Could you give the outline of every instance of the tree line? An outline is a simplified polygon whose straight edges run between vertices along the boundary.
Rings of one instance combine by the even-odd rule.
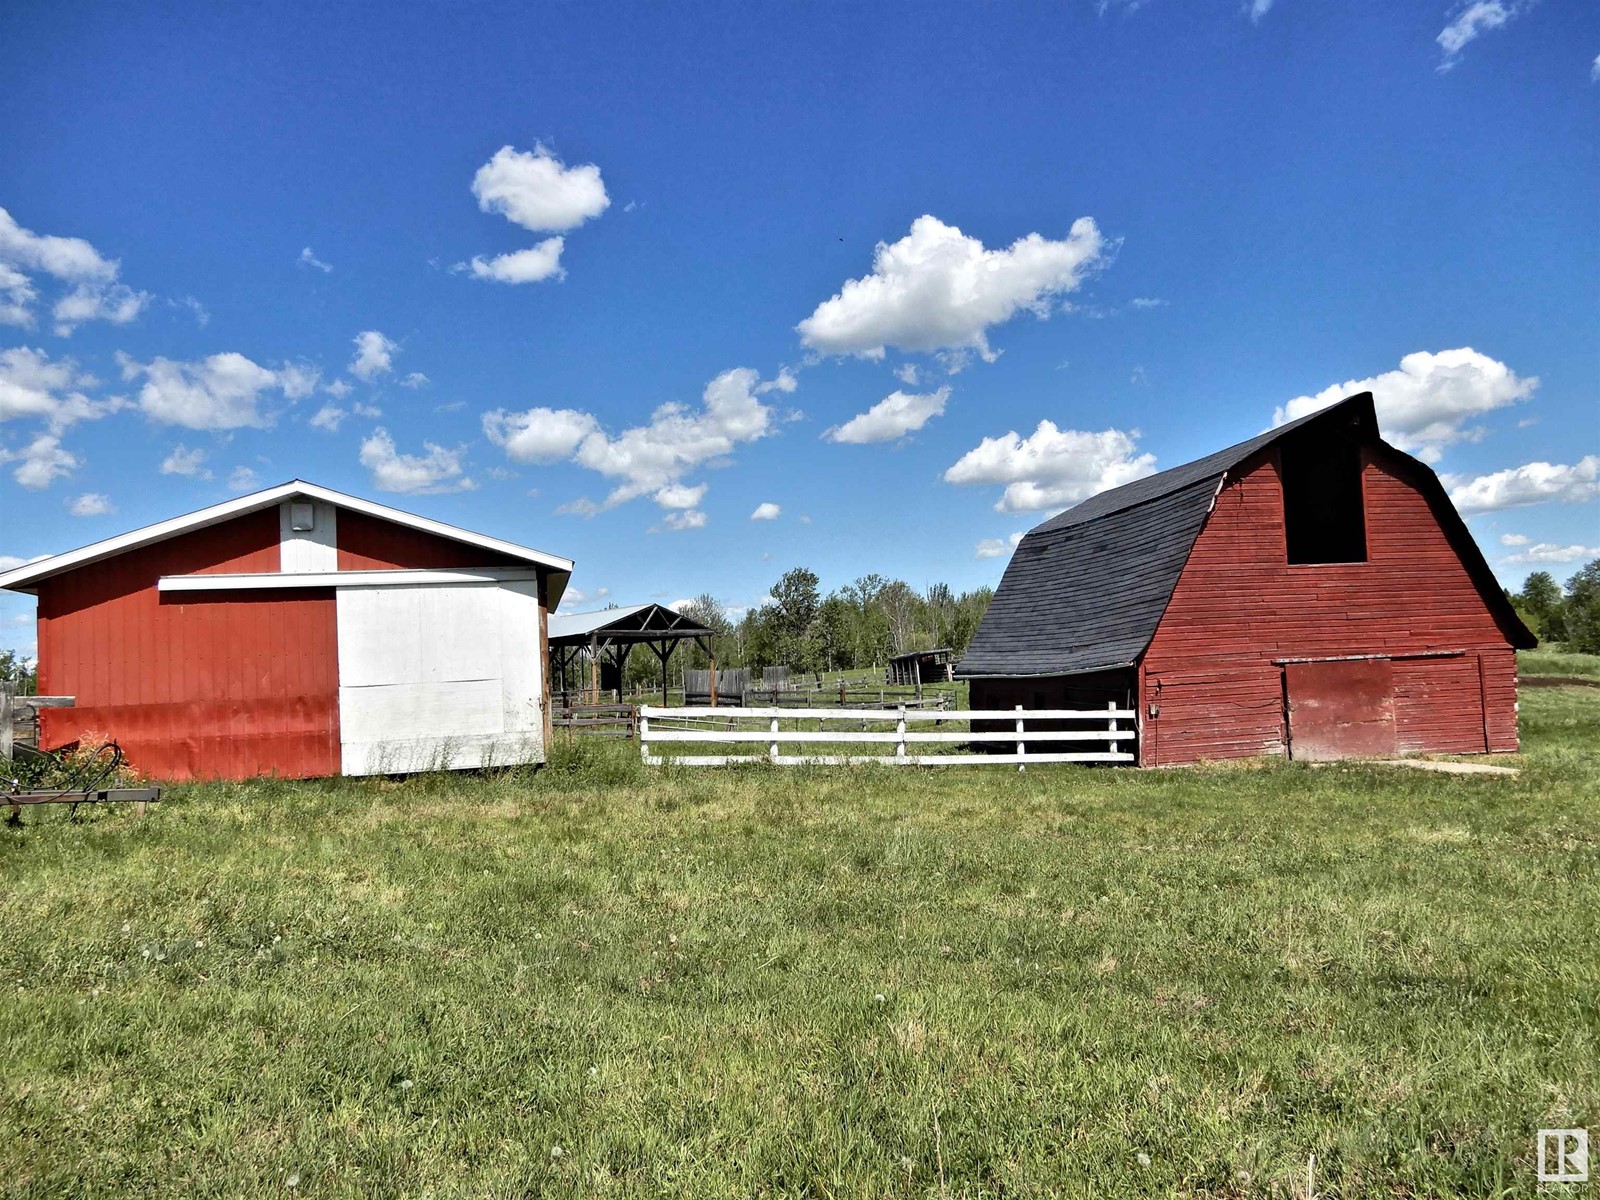
[[[1506,594],[1524,621],[1543,642],[1562,643],[1567,650],[1600,655],[1600,559],[1595,559],[1569,578],[1564,590],[1548,571],[1537,571],[1528,576],[1519,592]]]
[[[905,582],[870,573],[823,595],[817,573],[799,566],[784,573],[770,589],[771,602],[748,610],[736,620],[712,594],[701,594],[678,610],[701,626],[715,631],[718,668],[786,666],[795,672],[811,674],[883,666],[891,656],[916,650],[949,647],[960,657],[971,641],[993,596],[993,588],[983,587],[956,595],[947,584],[936,583],[919,592]],[[628,683],[647,686],[659,677],[659,663],[651,655],[635,655],[629,660]],[[701,648],[685,642],[675,651],[668,668],[673,676],[682,668],[703,669],[709,660]]]

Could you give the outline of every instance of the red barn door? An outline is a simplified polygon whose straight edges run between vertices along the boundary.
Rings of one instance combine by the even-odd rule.
[[[1321,761],[1361,757],[1393,756],[1397,752],[1393,668],[1387,659],[1289,664],[1284,667],[1291,757],[1302,761]]]

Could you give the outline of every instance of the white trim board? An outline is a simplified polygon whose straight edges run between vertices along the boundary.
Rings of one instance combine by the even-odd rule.
[[[297,479],[289,482],[27,564],[0,574],[0,589],[32,591],[35,583],[57,574],[185,533],[277,505],[282,501],[298,496],[325,503],[543,567],[558,576],[552,580],[550,606],[557,604],[574,564],[571,560],[422,517]]]
[[[534,569],[503,568],[436,570],[425,569],[311,572],[244,573],[240,574],[215,573],[159,577],[159,592],[201,592],[304,588],[373,588],[476,584],[492,585],[510,582],[536,582],[539,572]]]

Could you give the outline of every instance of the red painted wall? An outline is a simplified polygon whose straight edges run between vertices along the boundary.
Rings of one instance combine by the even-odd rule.
[[[1288,566],[1284,536],[1282,499],[1275,451],[1248,465],[1222,489],[1141,664],[1141,692],[1145,713],[1140,759],[1146,766],[1285,752],[1284,685],[1279,659],[1462,650],[1462,657],[1401,659],[1394,664],[1396,733],[1400,752],[1516,750],[1515,654],[1419,489],[1406,479],[1406,465],[1373,446],[1364,451],[1363,481],[1367,523],[1367,563]],[[1148,716],[1148,705],[1159,704],[1159,717]]]
[[[279,570],[279,516],[275,507],[89,565],[43,582],[39,589],[40,692],[77,697],[75,708],[44,710],[41,736],[54,749],[92,733],[116,737],[136,769],[155,779],[244,778],[262,774],[298,777],[338,774],[340,760],[335,612],[332,588],[285,591],[159,594],[156,587],[160,575]]]
[[[341,509],[337,517],[338,570],[429,569],[496,567],[527,567],[527,563],[435,535],[401,526],[363,514]]]

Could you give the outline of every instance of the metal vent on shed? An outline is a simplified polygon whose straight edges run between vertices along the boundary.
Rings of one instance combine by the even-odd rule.
[[[293,502],[290,506],[290,523],[292,531],[301,532],[311,531],[315,529],[314,513],[314,505],[309,502]]]

